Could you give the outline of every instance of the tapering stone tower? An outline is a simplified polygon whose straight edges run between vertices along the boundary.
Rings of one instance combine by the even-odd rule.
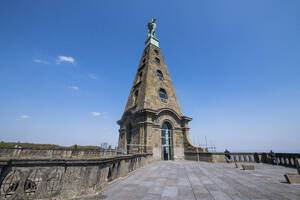
[[[118,147],[120,151],[131,153],[140,153],[149,152],[153,153],[153,158],[157,160],[184,159],[184,152],[189,149],[194,151],[196,147],[191,145],[188,132],[189,131],[188,122],[193,119],[183,116],[171,79],[161,51],[159,47],[159,41],[155,35],[156,23],[154,17],[148,24],[148,35],[145,48],[131,89],[123,116],[118,122],[120,126],[119,135],[119,142]]]

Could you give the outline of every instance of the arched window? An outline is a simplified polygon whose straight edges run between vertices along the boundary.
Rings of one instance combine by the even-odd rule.
[[[162,159],[165,160],[170,160],[171,158],[171,136],[172,138],[171,132],[172,128],[170,124],[167,122],[166,122],[162,124],[161,134],[162,148]]]
[[[156,57],[155,60],[155,62],[158,66],[160,63],[160,59]]]
[[[159,53],[159,51],[155,49],[154,51],[157,56]]]
[[[137,103],[138,91],[137,89],[134,94],[134,103],[136,104]]]
[[[159,93],[159,97],[160,97],[162,102],[166,102],[167,100],[167,94],[165,90],[165,89],[160,88]]]
[[[163,80],[163,75],[161,71],[159,69],[158,71],[157,69],[156,74],[159,79],[159,80]]]
[[[145,57],[147,54],[148,50],[144,51],[143,57]]]
[[[142,79],[143,72],[140,72],[139,74],[138,81],[139,83]]]

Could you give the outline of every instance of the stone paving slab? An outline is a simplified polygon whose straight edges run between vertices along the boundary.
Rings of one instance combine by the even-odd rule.
[[[289,173],[297,173],[296,169],[270,165],[266,164],[254,164],[256,170],[247,171],[236,168],[234,164],[222,163],[214,163],[183,161],[160,161],[152,164],[145,168],[139,169],[127,178],[112,185],[101,194],[78,199],[91,200],[101,199],[110,200],[175,200],[198,200],[202,199],[221,200],[254,200],[258,199],[281,200],[288,199],[295,200],[300,199],[300,185],[292,185],[285,182],[284,174]]]

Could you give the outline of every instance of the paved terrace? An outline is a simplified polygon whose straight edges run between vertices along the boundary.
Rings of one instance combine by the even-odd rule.
[[[152,164],[145,168],[139,169],[128,177],[115,183],[108,187],[105,191],[98,195],[78,199],[92,200],[96,199],[115,200],[162,200],[166,199],[190,200],[209,199],[222,200],[255,199],[259,200],[266,199],[278,200],[289,199],[300,199],[300,185],[292,185],[285,183],[285,179],[283,175],[286,173],[297,173],[296,169],[279,166],[274,166],[266,164],[255,164],[255,171],[246,171],[235,168],[234,164],[218,163],[212,163],[185,161],[160,161]]]

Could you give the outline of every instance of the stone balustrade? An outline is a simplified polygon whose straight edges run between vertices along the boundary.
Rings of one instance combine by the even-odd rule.
[[[300,159],[300,154],[298,153],[299,154],[293,153],[277,153],[275,154],[279,165],[281,165],[291,167],[296,167],[296,159]]]
[[[185,158],[188,160],[200,161],[215,162],[226,162],[225,154],[224,153],[214,152],[185,152]],[[261,160],[261,153],[249,153],[233,152],[235,153],[230,153],[232,163],[233,162],[261,162],[258,160]]]
[[[250,162],[263,163],[267,163],[272,164],[272,161],[268,153],[246,152],[233,152],[231,153],[230,154],[232,163],[233,162]],[[185,152],[185,159],[188,160],[200,161],[213,162],[226,162],[225,155],[224,153],[214,152]],[[290,167],[296,167],[296,163],[295,160],[300,158],[300,154],[290,153],[276,153],[275,155],[277,159],[279,165]]]
[[[91,159],[32,159],[28,160],[20,159],[4,159],[0,160],[0,199],[68,199],[84,195],[98,193],[115,180],[121,177],[127,176],[127,174],[141,167],[145,166],[152,161],[152,154],[136,154],[134,155],[129,155],[115,156],[107,158]]]
[[[234,162],[259,162],[261,154],[259,153],[245,153],[235,152],[230,154],[231,156],[231,161]]]

